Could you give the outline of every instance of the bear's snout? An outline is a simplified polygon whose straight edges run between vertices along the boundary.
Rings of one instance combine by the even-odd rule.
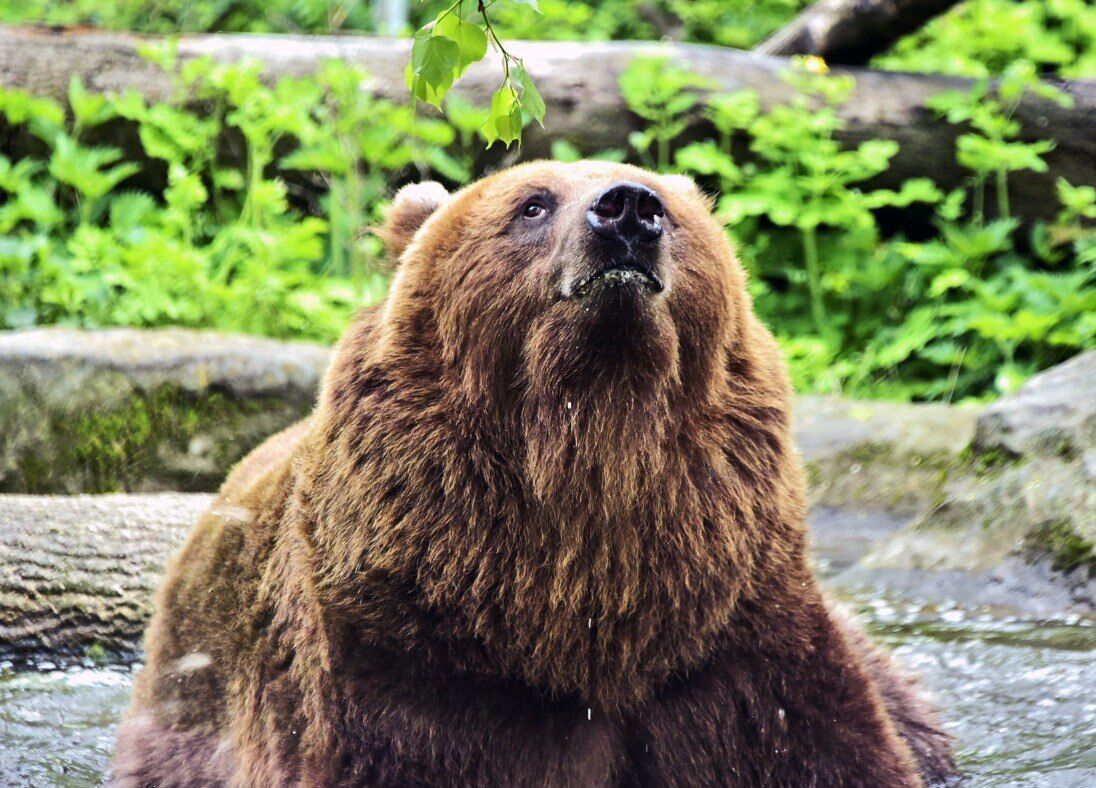
[[[584,241],[587,250],[580,268],[564,284],[563,293],[565,297],[583,297],[596,291],[634,286],[634,293],[661,293],[665,290],[661,259],[663,230],[664,206],[661,197],[650,188],[634,182],[620,181],[611,185],[595,197],[585,213],[589,232]]]

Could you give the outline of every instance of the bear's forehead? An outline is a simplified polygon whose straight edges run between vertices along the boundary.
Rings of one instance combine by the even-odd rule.
[[[660,182],[659,176],[631,165],[599,161],[583,161],[568,163],[545,161],[534,161],[500,172],[482,182],[485,189],[496,194],[507,192],[521,192],[534,188],[550,189],[561,192],[580,192],[621,180],[635,181],[654,186]]]

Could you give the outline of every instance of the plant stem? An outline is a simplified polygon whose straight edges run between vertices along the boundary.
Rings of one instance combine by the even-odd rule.
[[[1010,209],[1007,177],[1007,171],[1003,169],[999,169],[996,174],[996,187],[999,218],[1004,219],[1010,217]]]
[[[808,285],[812,317],[816,331],[819,335],[823,332],[824,320],[824,309],[820,267],[817,246],[816,228],[812,227],[801,231],[808,278]]]
[[[973,199],[974,203],[973,208],[973,218],[978,225],[982,225],[984,221],[985,185],[986,178],[984,174],[979,173],[975,178]]]

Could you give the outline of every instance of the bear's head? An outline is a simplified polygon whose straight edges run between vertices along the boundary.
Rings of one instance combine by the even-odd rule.
[[[710,216],[710,202],[686,176],[663,176],[622,164],[534,162],[497,173],[451,196],[434,182],[407,187],[396,195],[380,233],[400,263],[383,321],[384,341],[398,347],[430,348],[438,363],[437,375],[449,377],[466,401],[522,434],[530,477],[544,496],[575,487],[577,475],[628,497],[659,472],[659,451],[689,407],[715,395],[724,372],[725,352],[750,309],[742,273],[722,229]]]

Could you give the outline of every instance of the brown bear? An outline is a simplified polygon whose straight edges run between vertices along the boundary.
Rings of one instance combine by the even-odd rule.
[[[583,785],[915,786],[955,775],[947,738],[907,680],[826,603],[807,564],[801,468],[789,435],[790,389],[778,348],[754,315],[741,268],[706,199],[689,180],[616,164],[543,162],[502,171],[451,196],[434,183],[399,192],[381,234],[400,263],[384,306],[364,311],[338,344],[313,417],[268,441],[237,467],[169,570],[147,639],[147,660],[119,736],[114,778],[120,785]]]

